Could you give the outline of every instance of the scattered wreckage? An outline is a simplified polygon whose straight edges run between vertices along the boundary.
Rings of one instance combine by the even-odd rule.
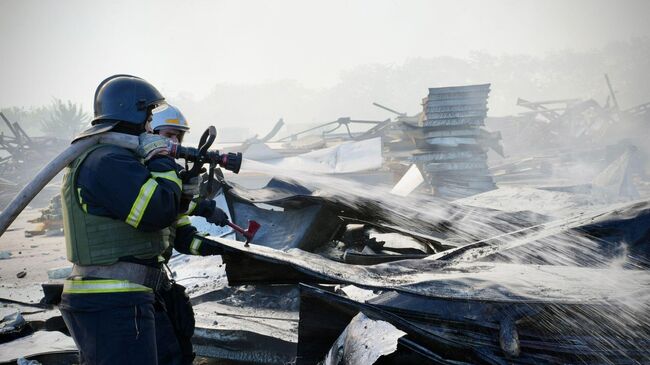
[[[600,171],[615,163],[622,155],[628,154],[630,177],[646,180],[645,166],[648,160],[647,140],[650,136],[647,126],[650,121],[650,101],[628,108],[621,107],[608,76],[604,75],[609,94],[604,104],[592,99],[560,99],[537,101],[531,101],[521,98],[517,99],[517,105],[528,110],[515,116],[497,117],[488,117],[485,122],[489,128],[501,131],[505,148],[509,156],[499,161],[493,162],[489,171],[499,185],[530,183],[549,176],[557,177],[556,185],[574,185],[591,183],[591,181],[578,181],[580,176],[594,175],[590,170]]]
[[[324,181],[330,189],[313,188],[290,181],[273,179],[264,189],[248,190],[223,184],[224,194],[217,198],[228,207],[234,221],[244,226],[249,218],[258,221],[262,227],[249,248],[234,239],[213,238],[222,248],[228,283],[248,293],[259,289],[265,297],[285,301],[285,306],[264,305],[251,301],[245,306],[265,315],[258,326],[248,327],[247,339],[271,345],[265,350],[258,348],[249,352],[243,342],[231,341],[225,336],[197,336],[198,349],[213,356],[262,363],[294,362],[298,364],[379,363],[491,364],[584,363],[623,364],[649,362],[648,340],[650,333],[650,240],[650,203],[646,201],[608,205],[559,218],[522,211],[502,211],[466,206],[434,199],[427,193],[392,200],[363,193],[363,187],[351,194],[345,188],[331,189],[337,182]],[[594,193],[595,189],[607,190],[615,198],[637,199],[632,179],[644,174],[637,149],[624,144],[621,148],[603,148],[603,169],[587,187],[568,183],[539,187],[552,194]],[[548,178],[548,170],[558,165],[557,154],[546,162],[533,159],[521,170],[521,162],[494,167],[485,176],[498,173],[511,179],[525,170],[542,171],[529,179]],[[376,124],[385,149],[391,132],[404,147],[405,124],[426,123],[426,112],[413,119],[399,114],[397,123]],[[452,129],[416,131],[428,138],[471,138],[483,132],[464,132],[462,136]],[[424,154],[450,156],[456,162],[477,157],[463,150],[446,150],[437,146]],[[647,123],[647,107],[615,114],[632,123]],[[200,317],[207,318],[209,300],[196,306]],[[581,110],[591,114],[597,106],[583,102]],[[404,148],[411,164],[416,155],[411,147]],[[583,154],[595,154],[586,145]],[[568,121],[575,109],[562,119]]]
[[[196,313],[195,349],[200,356],[261,364],[372,363],[496,364],[501,363],[642,363],[650,358],[647,344],[650,333],[650,248],[647,240],[650,224],[650,202],[627,204],[609,212],[600,211],[559,220],[528,212],[509,212],[467,207],[421,196],[382,201],[354,192],[356,198],[287,180],[273,179],[265,188],[249,190],[220,180],[214,199],[228,209],[233,222],[244,227],[251,218],[262,225],[247,248],[242,235],[207,225],[195,216],[194,225],[213,231],[213,243],[223,249],[222,264],[217,257],[175,256],[169,264],[178,282],[188,287]],[[58,312],[49,305],[56,298],[57,285],[44,285],[46,296],[40,304],[2,298],[10,310],[18,308],[25,318],[21,323],[14,313],[4,318],[0,349],[15,349],[0,358],[0,364],[15,361],[16,349],[43,363],[64,363],[74,357],[74,344],[70,342]],[[557,263],[553,251],[571,247],[575,250],[571,263]],[[624,257],[625,267],[612,267],[612,261]],[[416,212],[408,207],[421,206]]]
[[[414,164],[422,172],[424,184],[422,190],[436,197],[451,200],[485,192],[496,188],[487,166],[487,153],[490,148],[503,155],[499,133],[492,133],[482,128],[488,110],[487,106],[490,84],[430,88],[428,95],[422,102],[423,110],[414,116],[409,116],[379,104],[374,105],[398,115],[395,121],[389,119],[382,121],[357,120],[346,117],[326,123],[274,140],[273,138],[283,124],[281,119],[269,134],[261,139],[254,138],[233,149],[246,154],[247,158],[264,162],[268,160],[310,153],[334,147],[342,143],[354,143],[379,138],[382,146],[381,166],[369,166],[362,171],[354,171],[347,177],[367,182],[372,170],[386,171],[384,175],[377,173],[373,182],[392,185]],[[355,125],[372,126],[361,132],[352,132]]]
[[[9,203],[22,187],[33,178],[40,169],[44,165],[54,156],[64,149],[68,141],[50,137],[30,137],[18,122],[12,122],[0,111],[0,116],[10,134],[0,133],[0,206],[4,206]],[[47,203],[58,187],[54,184],[50,190],[39,199],[38,204]]]
[[[650,221],[650,203],[637,203],[607,214],[599,213],[558,221],[524,212],[506,214],[488,209],[465,209],[450,204],[443,209],[449,218],[435,222],[412,215],[408,230],[394,225],[404,217],[399,210],[388,212],[373,200],[357,199],[352,206],[338,196],[325,196],[293,182],[273,180],[263,189],[253,191],[223,185],[232,220],[244,226],[247,219],[256,219],[262,226],[249,248],[237,240],[213,238],[222,249],[229,286],[259,286],[263,297],[286,302],[284,307],[272,304],[274,300],[247,302],[245,311],[259,323],[234,340],[201,328],[196,336],[197,350],[205,355],[263,363],[295,362],[299,364],[328,363],[435,363],[439,364],[480,363],[625,363],[650,359],[647,343],[650,327],[648,312],[650,253],[646,237]],[[471,216],[490,217],[489,223],[508,228],[510,234],[488,240],[476,240],[463,226],[475,219]],[[539,253],[549,246],[576,235],[572,265],[561,265]],[[199,319],[211,311],[210,297],[223,299],[224,293],[203,294],[197,309]],[[620,252],[625,241],[629,267],[614,270],[608,265]],[[268,344],[266,350],[247,348],[251,342]],[[377,237],[400,236],[397,240],[382,242]],[[378,326],[382,332],[367,330]]]
[[[211,234],[213,243],[223,250],[222,258],[175,255],[170,263],[174,278],[188,289],[196,312],[195,351],[203,357],[262,364],[359,364],[430,363],[434,364],[643,363],[650,361],[650,240],[650,202],[624,203],[560,217],[519,210],[497,210],[438,199],[425,189],[400,197],[321,174],[315,181],[274,178],[262,189],[248,189],[226,181],[216,169],[217,182],[205,187],[236,225],[247,227],[250,219],[261,225],[248,247],[242,234],[212,226],[195,216],[193,225]],[[485,148],[499,137],[481,130],[489,86],[479,85],[461,89],[430,89],[423,113],[415,117],[398,115],[397,122],[379,122],[368,132],[357,136],[350,132],[347,141],[355,144],[331,146],[333,155],[361,146],[371,155],[383,154],[403,172],[414,162],[414,146],[422,146],[420,166],[443,164],[460,168],[450,170],[481,170],[465,180],[490,183],[496,168],[487,172]],[[5,305],[0,330],[0,364],[15,363],[18,356],[46,363],[70,363],[75,357],[75,348],[55,307],[60,286],[52,283],[43,285],[44,298],[39,304],[30,299],[36,294],[26,292],[0,299]],[[631,151],[595,181],[620,193],[629,187]],[[356,171],[360,160],[327,160],[324,153],[305,148],[300,163],[326,165],[323,171]],[[459,110],[445,111],[435,95],[458,92],[464,95],[450,105]],[[459,129],[428,125],[447,118],[475,120]],[[500,167],[515,175],[520,164]],[[608,176],[622,177],[612,184],[602,183]],[[581,188],[556,186],[545,191]],[[478,114],[444,116],[446,112]],[[345,120],[331,126],[347,127]],[[267,159],[261,162],[278,167]]]

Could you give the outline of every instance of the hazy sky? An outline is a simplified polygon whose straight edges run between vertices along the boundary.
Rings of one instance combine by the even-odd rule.
[[[90,109],[94,88],[104,77],[117,73],[131,73],[149,80],[167,95],[190,94],[198,99],[206,95],[217,83],[248,84],[287,79],[292,79],[309,88],[328,88],[336,84],[341,72],[362,64],[377,63],[399,65],[412,58],[446,56],[465,57],[472,51],[484,51],[493,54],[521,54],[540,55],[564,49],[586,50],[602,46],[608,42],[650,35],[650,0],[540,0],[388,1],[382,0],[338,1],[55,1],[1,0],[0,5],[0,83],[0,107],[48,104],[55,97],[82,103]]]

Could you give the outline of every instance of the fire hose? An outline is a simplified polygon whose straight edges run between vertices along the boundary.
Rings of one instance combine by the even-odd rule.
[[[22,211],[32,200],[59,172],[91,147],[99,143],[104,143],[116,145],[129,149],[135,150],[139,144],[137,136],[111,132],[105,132],[77,139],[66,149],[44,166],[37,174],[17,195],[5,208],[0,214],[0,237],[4,233]],[[242,153],[235,153],[221,154],[217,151],[208,150],[216,136],[216,129],[211,125],[201,138],[198,149],[174,144],[170,155],[176,158],[180,158],[194,163],[190,173],[198,174],[203,164],[208,163],[210,167],[210,178],[214,175],[214,168],[218,165],[228,170],[238,173],[242,163]],[[208,188],[212,190],[212,177],[208,182]]]

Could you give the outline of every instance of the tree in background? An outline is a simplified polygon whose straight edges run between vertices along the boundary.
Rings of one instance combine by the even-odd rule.
[[[588,99],[593,98],[601,104],[606,103],[609,92],[603,75],[608,73],[622,110],[650,101],[650,84],[648,76],[650,68],[650,36],[623,42],[613,42],[604,47],[586,51],[558,51],[541,55],[473,53],[467,58],[442,56],[405,59],[404,63],[386,64],[363,64],[340,73],[338,83],[326,88],[311,88],[293,80],[266,81],[253,84],[218,83],[205,98],[196,100],[186,94],[168,98],[193,120],[192,128],[203,130],[211,120],[222,129],[228,127],[236,128],[249,127],[256,133],[269,130],[281,116],[288,125],[299,123],[322,123],[332,121],[342,116],[363,119],[384,120],[395,115],[372,105],[374,101],[411,115],[422,111],[421,101],[428,93],[427,88],[484,83],[492,83],[488,104],[490,116],[507,116],[529,111],[516,105],[518,97],[533,101],[572,98]],[[251,100],[255,101],[255,107],[251,107]]]
[[[84,129],[88,124],[88,114],[84,113],[83,108],[79,105],[73,103],[69,100],[65,103],[59,99],[54,99],[53,104],[48,108],[50,112],[48,117],[41,122],[41,130],[47,135],[63,138],[72,138]]]

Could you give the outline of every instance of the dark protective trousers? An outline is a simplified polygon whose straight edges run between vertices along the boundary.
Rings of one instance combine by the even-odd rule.
[[[151,365],[184,365],[184,360],[172,324],[166,312],[161,308],[156,311],[153,294],[138,292],[132,293],[70,294],[63,294],[60,308],[65,322],[80,352],[80,365],[134,364]]]

